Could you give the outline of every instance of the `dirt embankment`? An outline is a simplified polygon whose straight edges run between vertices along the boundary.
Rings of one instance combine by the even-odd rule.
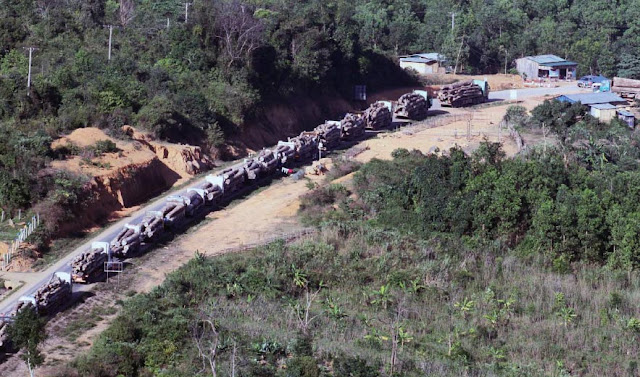
[[[291,98],[286,101],[265,104],[257,111],[257,115],[244,124],[242,132],[232,137],[229,141],[228,154],[237,156],[259,150],[266,146],[274,145],[280,140],[285,140],[289,137],[295,136],[303,131],[312,129],[327,120],[339,120],[348,112],[360,109],[361,105],[347,100],[337,94],[314,97]]]
[[[64,224],[59,233],[64,234],[76,232],[102,222],[111,217],[128,213],[130,209],[176,184],[182,183],[193,175],[214,167],[212,161],[197,147],[164,143],[155,141],[149,135],[135,131],[131,126],[124,129],[132,139],[128,141],[113,139],[97,128],[88,128],[78,129],[52,143],[52,150],[64,147],[80,149],[79,155],[70,156],[64,159],[53,161],[51,167],[56,170],[67,170],[90,177],[89,188],[92,197],[89,204],[81,210],[73,223]],[[108,140],[115,144],[117,151],[97,155],[91,149],[96,143]]]

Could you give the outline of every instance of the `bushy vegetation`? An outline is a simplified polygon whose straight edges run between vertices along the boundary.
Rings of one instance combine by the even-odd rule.
[[[636,273],[617,272],[576,263],[573,275],[563,275],[546,268],[542,254],[528,260],[514,256],[504,242],[470,242],[444,236],[422,238],[355,219],[337,226],[328,226],[315,238],[291,245],[278,242],[246,253],[207,258],[198,256],[167,278],[164,284],[147,294],[139,295],[126,302],[121,315],[99,338],[88,355],[76,359],[73,370],[80,376],[209,376],[213,359],[217,376],[266,376],[425,376],[495,375],[516,376],[623,375],[637,373],[638,310],[632,302],[640,290]]]
[[[47,194],[40,191],[36,172],[46,167],[49,159],[80,152],[94,155],[115,150],[109,145],[97,146],[96,151],[50,150],[50,141],[63,133],[84,126],[99,126],[115,136],[121,135],[121,126],[130,123],[143,127],[164,139],[194,143],[207,147],[218,146],[260,112],[265,103],[296,95],[313,93],[351,96],[354,84],[366,84],[372,89],[413,82],[382,50],[374,50],[359,40],[356,4],[288,1],[284,2],[230,0],[195,2],[189,9],[189,19],[186,23],[183,2],[175,0],[2,1],[0,7],[0,130],[2,135],[0,155],[0,207],[6,210],[29,207]],[[27,90],[28,54],[22,49],[26,46],[36,46],[33,56],[31,89]],[[105,25],[114,25],[111,56],[108,61],[108,29]]]

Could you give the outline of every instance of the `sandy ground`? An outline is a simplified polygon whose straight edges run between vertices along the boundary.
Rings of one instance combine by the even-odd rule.
[[[64,160],[58,160],[52,161],[51,166],[57,169],[63,169],[92,176],[96,176],[105,175],[122,167],[129,165],[143,163],[150,160],[155,157],[155,153],[147,148],[143,148],[138,144],[131,142],[127,142],[109,137],[104,131],[93,127],[75,129],[72,133],[54,141],[51,146],[54,150],[65,145],[70,143],[82,148],[90,146],[101,140],[109,140],[115,142],[117,147],[122,152],[111,153],[107,153],[100,157],[86,156],[74,156]],[[94,164],[87,164],[82,157],[89,157]]]
[[[127,298],[126,291],[145,292],[162,283],[166,274],[178,268],[192,257],[196,251],[211,255],[228,252],[247,244],[259,242],[274,234],[294,231],[302,228],[296,216],[299,205],[299,198],[308,191],[306,179],[295,181],[291,178],[284,178],[243,199],[238,199],[222,210],[210,213],[205,220],[194,226],[167,246],[153,250],[142,257],[131,260],[131,264],[120,277],[119,283],[113,278],[109,284],[100,283],[85,287],[83,302],[54,317],[47,326],[49,337],[42,349],[48,360],[45,366],[37,369],[36,376],[50,376],[60,371],[65,362],[88,350],[91,344],[116,314],[115,300]],[[470,138],[466,136],[467,121],[457,122],[435,128],[423,129],[418,125],[402,128],[393,133],[381,133],[376,137],[361,142],[359,146],[368,146],[368,149],[355,158],[360,161],[365,162],[373,158],[390,158],[391,152],[397,148],[418,149],[426,153],[436,147],[444,150],[457,144],[466,149],[473,149],[485,138],[496,142],[500,138],[507,153],[511,155],[517,151],[514,142],[498,130],[498,125],[508,105],[501,105],[473,111],[473,118]],[[14,356],[0,366],[0,376],[24,376],[27,368],[20,359]],[[80,327],[87,321],[87,314],[106,308],[112,308],[113,313],[91,316],[93,324],[90,329],[78,331],[72,339],[69,335],[69,328]],[[313,181],[319,182],[324,178],[320,176],[307,176]],[[530,108],[538,101],[530,101],[523,104]],[[469,112],[465,110],[451,110],[459,114]]]

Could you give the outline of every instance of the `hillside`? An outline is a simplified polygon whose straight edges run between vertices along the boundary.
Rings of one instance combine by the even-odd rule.
[[[503,235],[511,229],[519,234],[527,221],[520,218],[512,229],[505,218],[491,227],[482,214],[499,214],[479,208],[491,204],[482,199],[508,193],[500,183],[483,189],[473,183],[491,176],[510,177],[510,172],[528,166],[536,184],[552,184],[549,174],[534,168],[536,161],[491,159],[491,145],[486,145],[468,159],[454,149],[449,158],[397,151],[393,161],[375,160],[359,169],[351,192],[341,184],[326,184],[304,196],[301,215],[308,221],[322,220],[320,234],[292,244],[278,242],[244,253],[211,257],[199,255],[168,277],[161,286],[127,301],[116,320],[98,339],[89,354],[79,358],[63,375],[89,376],[145,375],[154,371],[167,375],[193,376],[211,373],[210,350],[214,344],[217,375],[277,376],[424,376],[494,375],[515,376],[635,375],[639,350],[636,344],[639,312],[633,303],[638,293],[637,272],[599,266],[588,254],[568,254],[564,251],[514,248],[514,237]],[[473,206],[438,206],[445,197],[418,191],[415,187],[442,189],[444,179],[456,180]],[[461,227],[439,228],[438,218],[454,208],[463,220],[466,207],[472,214],[466,223],[479,233],[460,237]],[[581,236],[562,229],[567,242],[580,242]],[[581,225],[581,208],[572,214],[561,212]],[[542,189],[531,187],[521,191],[523,199]],[[399,206],[396,202],[408,191],[412,200]],[[441,174],[423,175],[427,169]]]

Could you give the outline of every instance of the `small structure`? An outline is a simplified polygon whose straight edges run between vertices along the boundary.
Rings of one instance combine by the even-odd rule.
[[[444,56],[438,53],[420,53],[422,54],[417,54],[401,56],[399,58],[401,68],[405,69],[410,68],[416,71],[420,74],[446,73],[446,70],[443,64],[446,59]]]
[[[619,119],[624,122],[631,128],[633,129],[635,126],[635,118],[634,114],[627,110],[618,110],[617,114]]]
[[[618,110],[623,110],[628,106],[628,102],[614,93],[609,92],[597,93],[573,94],[562,95],[556,98],[558,100],[563,102],[576,103],[580,102],[582,104],[590,107],[590,114],[603,122],[608,122],[615,118],[616,118]]]
[[[590,106],[590,114],[594,117],[598,119],[603,122],[609,122],[616,117],[617,113],[617,109],[614,105],[607,103],[603,104],[594,104]]]
[[[528,79],[576,79],[576,73],[577,63],[566,60],[554,55],[539,55],[537,56],[528,56],[516,60],[516,66],[518,73]]]

